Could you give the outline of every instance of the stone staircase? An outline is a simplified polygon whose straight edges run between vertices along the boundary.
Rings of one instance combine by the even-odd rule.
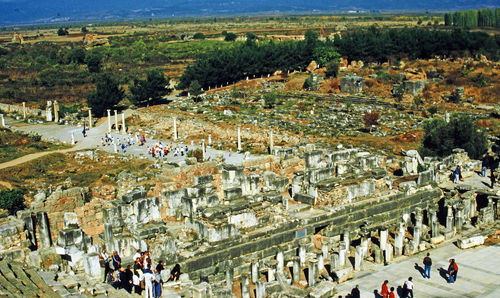
[[[5,261],[0,261],[0,297],[62,297],[52,289],[41,277],[38,272],[31,268],[23,266],[21,263],[9,263]]]

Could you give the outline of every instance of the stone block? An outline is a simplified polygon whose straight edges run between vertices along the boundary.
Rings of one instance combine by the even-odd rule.
[[[432,237],[431,239],[431,243],[434,245],[436,245],[440,243],[444,242],[445,238],[443,235],[438,235],[440,236]]]
[[[335,287],[335,283],[328,281],[322,281],[322,282],[314,286],[308,297],[321,298],[333,297],[333,296],[336,292]]]
[[[340,283],[352,278],[353,269],[352,267],[348,267],[346,268],[341,269],[337,270],[334,270],[332,271],[337,278],[337,282]]]
[[[464,249],[465,249],[477,246],[484,244],[484,236],[480,235],[478,235],[474,236],[465,238],[458,239],[457,244],[459,248]]]
[[[307,194],[300,193],[296,193],[295,195],[294,193],[294,198],[293,198],[295,201],[310,205],[312,205],[313,206],[316,202],[316,198]]]
[[[204,186],[211,185],[213,181],[213,176],[211,175],[201,175],[203,176],[198,176],[194,177],[194,184],[197,185]]]
[[[126,194],[122,195],[122,201],[128,204],[135,200],[143,198],[147,197],[146,196],[146,191],[143,187],[132,190],[131,192],[130,192]]]
[[[340,80],[340,88],[342,92],[344,92],[352,94],[357,94],[361,93],[365,84],[365,80],[361,77],[355,76],[345,76],[347,77],[342,77]]]

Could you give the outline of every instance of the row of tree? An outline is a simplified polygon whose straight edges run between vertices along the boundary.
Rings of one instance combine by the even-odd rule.
[[[281,42],[267,41],[256,43],[254,39],[248,39],[246,43],[236,44],[232,47],[210,53],[198,60],[194,65],[187,67],[180,80],[179,89],[188,89],[192,81],[197,81],[201,87],[205,89],[219,85],[229,83],[249,77],[272,73],[278,69],[283,71],[304,69],[312,60],[316,60],[321,67],[339,59],[339,54],[350,60],[362,60],[366,62],[383,62],[405,58],[412,59],[427,59],[437,56],[455,56],[483,54],[492,59],[498,60],[500,39],[489,35],[483,32],[472,32],[461,29],[450,30],[435,30],[420,28],[396,28],[388,29],[372,26],[367,28],[354,30],[335,37],[334,40],[319,41],[317,33],[312,31],[306,32],[305,41],[287,41]]]
[[[345,33],[340,37],[335,38],[333,44],[340,54],[350,60],[362,60],[366,62],[385,62],[394,59],[428,59],[437,56],[455,56],[484,54],[490,58],[496,60],[499,56],[499,49],[500,39],[483,32],[472,32],[461,29],[450,30],[435,30],[420,28],[385,29],[374,26],[363,29],[358,29]]]
[[[481,9],[474,9],[463,11],[457,11],[453,13],[445,13],[444,18],[446,26],[452,26],[464,28],[483,27],[500,27],[500,8],[496,8],[495,10],[488,8]]]
[[[187,67],[184,73],[180,79],[179,89],[187,89],[193,81],[197,81],[201,87],[205,89],[219,85],[229,83],[249,77],[258,76],[272,73],[277,70],[290,71],[301,69],[305,69],[312,60],[316,60],[320,65],[324,65],[330,61],[338,59],[339,55],[330,42],[322,42],[318,40],[318,34],[313,31],[308,31],[305,36],[305,40],[301,41],[286,41],[282,42],[266,41],[257,43],[254,38],[248,38],[245,43],[236,44],[232,47],[222,50],[212,52],[198,60],[194,65]]]
[[[124,90],[120,85],[118,78],[113,74],[105,72],[94,76],[94,81],[96,89],[88,94],[87,99],[87,103],[92,109],[95,114],[100,116],[104,115],[106,110],[118,104],[126,95]],[[128,97],[133,104],[140,106],[155,102],[159,100],[165,95],[169,94],[172,90],[168,88],[169,81],[160,70],[154,69],[147,72],[145,80],[136,79],[127,87],[130,91]]]

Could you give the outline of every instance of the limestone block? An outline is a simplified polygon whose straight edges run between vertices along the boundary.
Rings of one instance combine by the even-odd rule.
[[[442,235],[438,235],[440,236],[432,237],[431,239],[431,243],[434,245],[436,245],[444,241],[445,239],[446,238]]]
[[[321,298],[333,297],[336,291],[335,288],[336,284],[330,281],[322,281],[322,282],[314,286],[308,297]]]
[[[143,198],[147,197],[146,196],[146,191],[143,187],[141,188],[137,188],[126,194],[122,195],[122,201],[128,204],[135,200]]]
[[[314,205],[316,202],[316,198],[307,194],[297,193],[295,195],[294,193],[294,198],[293,198],[295,201],[310,205]]]
[[[408,194],[414,193],[416,189],[417,185],[415,181],[406,181],[408,182],[403,182],[399,184],[399,189],[400,191],[405,193]]]
[[[76,213],[74,212],[65,212],[63,217],[64,223],[64,229],[77,228],[79,227],[78,217]]]
[[[484,236],[480,235],[476,235],[478,236],[473,236],[471,237],[458,239],[457,243],[459,248],[464,249],[465,249],[477,246],[484,244]]]
[[[349,77],[342,77],[340,80],[340,88],[342,92],[344,92],[352,94],[357,94],[361,93],[365,84],[365,80],[361,77],[355,76],[351,76]]]
[[[335,270],[333,270],[333,272],[337,278],[337,282],[340,283],[352,278],[353,269],[352,267],[348,267],[346,268]]]
[[[84,254],[83,261],[84,269],[86,274],[91,277],[96,278],[100,278],[101,276],[101,269],[99,261],[99,254],[97,253],[90,253],[85,255]]]

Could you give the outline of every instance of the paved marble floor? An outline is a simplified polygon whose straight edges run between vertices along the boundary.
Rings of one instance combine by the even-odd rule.
[[[372,266],[355,274],[355,278],[341,284],[337,288],[336,298],[340,295],[344,298],[357,283],[361,289],[361,297],[380,297],[374,290],[380,291],[381,285],[385,279],[389,280],[389,287],[397,288],[402,286],[404,282],[409,276],[413,276],[414,286],[414,297],[500,297],[500,245],[478,247],[465,250],[461,250],[450,242],[434,249],[420,253],[404,260],[386,266],[380,265]],[[449,258],[455,258],[459,268],[457,280],[454,284],[449,284],[444,277],[446,273],[439,268],[447,269]],[[422,260],[427,252],[430,252],[433,262],[430,279],[425,279],[415,266],[415,262],[423,270]]]

